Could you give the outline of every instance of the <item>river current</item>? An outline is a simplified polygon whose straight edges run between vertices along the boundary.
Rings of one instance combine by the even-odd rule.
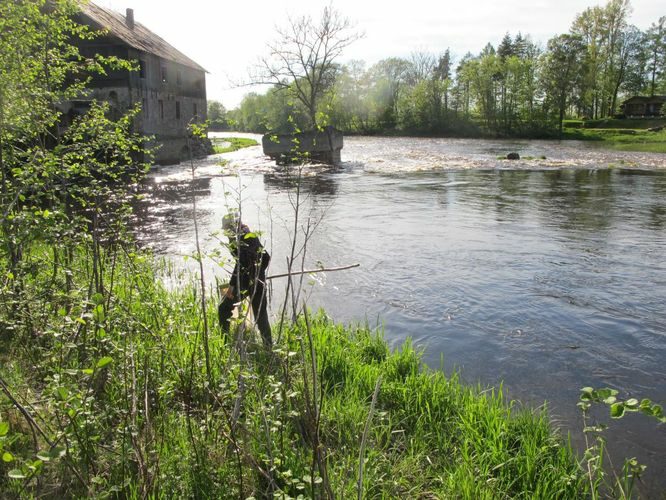
[[[312,275],[304,281],[303,295],[312,309],[322,308],[339,323],[361,322],[382,328],[391,347],[398,347],[408,336],[424,351],[423,360],[433,368],[459,372],[463,380],[488,386],[503,384],[509,395],[534,408],[547,401],[553,419],[581,447],[581,421],[576,404],[582,386],[617,388],[622,398],[635,397],[666,404],[666,155],[607,151],[590,143],[346,137],[340,168],[306,167],[300,184],[299,237],[309,222],[312,234],[306,245],[305,269],[360,264],[356,269]],[[193,264],[182,257],[194,253],[193,195],[196,199],[200,236],[205,252],[221,249],[219,231],[223,214],[240,203],[244,219],[262,238],[273,258],[269,274],[284,272],[291,245],[296,189],[292,170],[278,169],[254,147],[196,162],[194,176],[188,164],[153,169],[145,185],[146,198],[136,207],[138,239],[185,270]],[[648,467],[643,493],[658,499],[666,488],[666,427],[634,413],[623,420],[610,422],[608,435],[614,457],[635,456]],[[230,266],[219,257],[205,259],[208,283],[227,277]],[[284,295],[284,280],[272,282],[272,315],[276,315]],[[528,159],[515,161],[497,159],[513,151]]]

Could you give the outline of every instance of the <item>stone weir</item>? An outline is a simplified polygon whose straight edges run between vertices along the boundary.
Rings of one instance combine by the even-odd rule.
[[[265,134],[262,138],[262,145],[264,154],[275,160],[278,165],[285,165],[306,162],[324,163],[333,165],[341,162],[341,150],[343,146],[343,133],[332,127],[327,127],[320,131],[312,131],[295,134]]]

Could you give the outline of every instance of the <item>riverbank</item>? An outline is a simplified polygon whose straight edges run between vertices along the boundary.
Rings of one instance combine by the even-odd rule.
[[[480,125],[474,126],[470,125],[445,134],[434,133],[430,134],[409,133],[405,131],[393,130],[378,131],[372,134],[365,134],[350,132],[344,132],[345,136],[352,137],[356,136],[383,137],[454,138],[488,140],[502,139],[511,140],[569,140],[598,142],[609,148],[620,151],[658,153],[666,153],[666,118],[655,118],[653,119],[615,119],[593,120],[565,120],[563,132],[561,138],[556,131],[526,134],[517,134],[505,136],[498,136],[483,129]],[[239,148],[228,150],[233,151]],[[230,134],[234,132],[224,132]]]
[[[563,139],[574,140],[598,141],[609,147],[617,150],[626,151],[661,153],[666,153],[666,118],[659,119],[615,119],[582,121],[578,120],[566,120]]]
[[[3,304],[0,320],[3,332],[1,373],[6,390],[0,398],[0,441],[4,460],[0,467],[0,489],[20,497],[77,497],[102,495],[212,498],[260,496],[267,493],[346,498],[356,496],[359,484],[366,497],[417,497],[430,494],[441,498],[528,497],[588,498],[590,485],[576,456],[549,423],[545,412],[525,409],[503,397],[501,389],[463,386],[457,377],[425,369],[409,340],[392,353],[380,334],[365,327],[337,325],[322,314],[315,317],[301,316],[295,324],[274,325],[275,351],[267,354],[251,336],[248,344],[238,344],[238,336],[225,342],[217,330],[214,298],[209,296],[202,316],[202,298],[194,283],[169,292],[160,277],[183,280],[169,267],[158,266],[151,257],[123,247],[97,254],[105,273],[94,275],[86,263],[90,248],[79,247],[70,253],[70,266],[55,266],[50,248],[31,251],[32,273],[17,286],[13,307]]]
[[[220,154],[232,152],[248,147],[255,146],[259,144],[256,140],[250,138],[236,137],[230,137],[218,138],[213,137],[212,140],[214,154]]]

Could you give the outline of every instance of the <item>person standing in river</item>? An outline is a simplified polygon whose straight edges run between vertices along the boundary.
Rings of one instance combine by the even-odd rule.
[[[264,346],[268,348],[272,346],[271,329],[267,311],[266,284],[266,270],[270,262],[270,255],[263,247],[257,235],[251,232],[248,226],[242,223],[237,213],[229,213],[223,219],[223,229],[225,234],[229,239],[229,249],[235,260],[235,266],[231,277],[229,286],[218,308],[219,321],[223,332],[228,333],[233,310],[239,302],[246,298],[250,298],[256,324],[261,334]]]

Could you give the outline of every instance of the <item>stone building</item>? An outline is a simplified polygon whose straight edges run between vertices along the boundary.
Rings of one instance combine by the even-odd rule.
[[[102,30],[104,34],[93,39],[77,42],[81,54],[87,58],[98,54],[138,61],[138,71],[108,70],[106,75],[94,75],[90,85],[90,93],[80,100],[70,101],[62,106],[66,118],[86,111],[92,99],[109,101],[112,113],[119,116],[139,102],[142,110],[135,124],[136,131],[148,136],[154,136],[159,147],[154,161],[162,164],[175,163],[188,157],[187,140],[187,127],[190,122],[204,122],[207,117],[205,69],[134,19],[133,9],[127,9],[126,16],[88,2],[83,4],[75,21],[89,26],[96,30]],[[193,148],[196,156],[202,156],[209,152],[211,142],[199,143]]]

